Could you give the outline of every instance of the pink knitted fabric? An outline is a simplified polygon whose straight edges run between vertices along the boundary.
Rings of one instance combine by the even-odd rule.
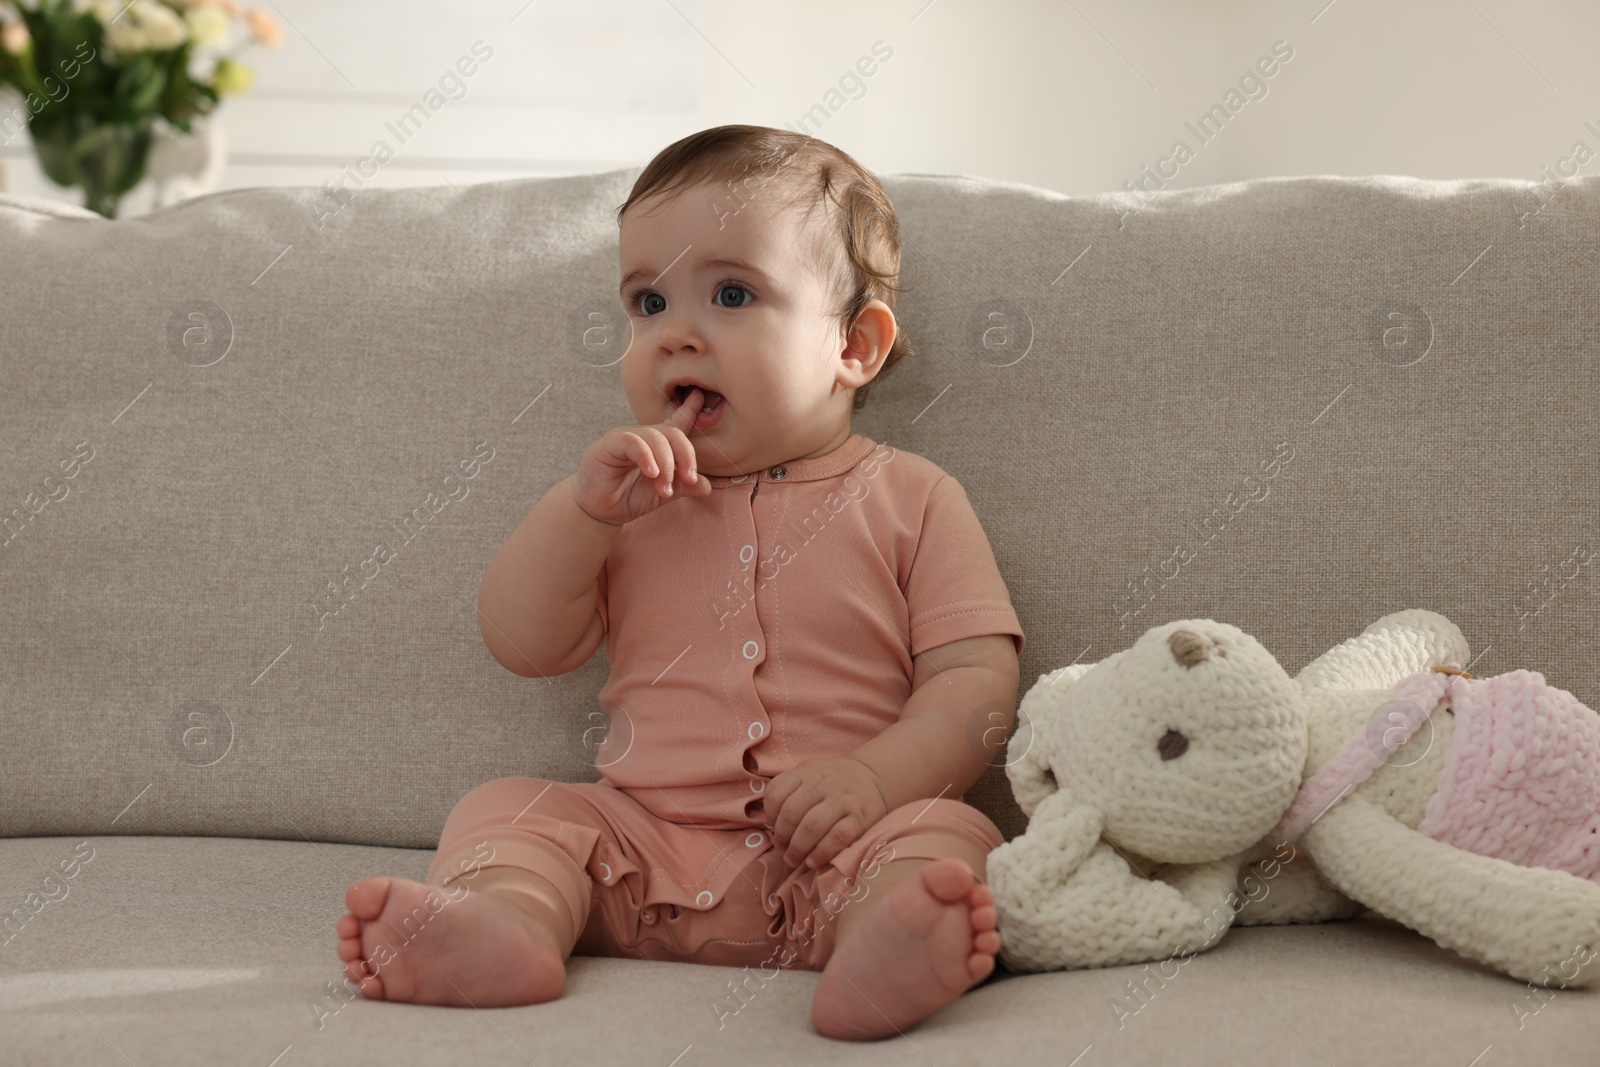
[[[1481,680],[1429,672],[1406,679],[1365,732],[1347,740],[1338,753],[1307,780],[1270,840],[1293,840],[1325,809],[1373,772],[1444,698],[1455,715],[1454,739],[1445,755],[1440,780],[1417,829],[1426,836],[1464,850],[1522,865],[1559,869],[1600,883],[1600,716],[1567,691],[1548,685],[1540,673],[1518,670]]]
[[[1269,833],[1268,840],[1274,843],[1293,842],[1324,812],[1370,776],[1392,753],[1399,751],[1442,700],[1451,676],[1430,671],[1410,676],[1397,686],[1389,701],[1372,714],[1362,732],[1352,736],[1302,784],[1288,809]]]
[[[1445,758],[1440,785],[1428,803],[1418,832],[1468,851],[1525,865],[1556,868],[1600,883],[1600,716],[1565,690],[1547,685],[1541,673],[1518,670],[1483,680],[1452,679],[1451,698],[1456,717],[1455,737]]]

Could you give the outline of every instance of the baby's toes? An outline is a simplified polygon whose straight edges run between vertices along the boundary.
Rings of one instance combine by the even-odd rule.
[[[917,872],[926,891],[940,905],[953,905],[967,901],[976,879],[966,861],[947,857],[934,860]]]
[[[344,972],[349,981],[358,987],[362,995],[370,999],[384,999],[384,989],[381,979],[373,974],[369,974],[367,964],[361,958],[347,962]]]
[[[344,938],[339,941],[337,948],[337,953],[340,959],[347,963],[359,959],[363,953],[359,938]]]
[[[993,902],[993,891],[988,885],[979,884],[974,886],[969,896],[969,919],[973,934],[974,955],[969,961],[975,978],[983,978],[993,967],[992,956],[999,951],[1002,943],[997,928],[997,914]]]
[[[375,921],[380,916],[388,898],[391,882],[391,876],[376,876],[355,881],[347,890],[345,901],[350,913],[360,921]]]
[[[336,925],[336,932],[341,939],[359,939],[362,927],[361,921],[351,914],[347,913],[339,919]]]

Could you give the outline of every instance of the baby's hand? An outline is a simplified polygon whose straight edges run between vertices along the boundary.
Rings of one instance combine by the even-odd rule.
[[[684,491],[703,497],[712,493],[710,482],[696,473],[696,454],[686,435],[705,400],[704,392],[697,388],[664,422],[648,426],[625,426],[608,431],[586,451],[572,480],[576,504],[593,518],[620,527],[651,512],[673,497],[674,474]]]
[[[795,767],[774,777],[765,791],[765,809],[775,842],[785,850],[785,862],[796,868],[803,858],[809,868],[820,868],[884,817],[888,809],[875,772],[862,763],[849,757],[820,757],[803,760]]]

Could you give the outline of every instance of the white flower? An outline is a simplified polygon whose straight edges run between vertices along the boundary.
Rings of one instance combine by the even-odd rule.
[[[228,43],[232,22],[226,12],[216,6],[207,5],[192,7],[186,11],[184,18],[188,25],[190,35],[197,45],[209,48],[222,48]]]
[[[151,49],[162,50],[176,48],[184,44],[189,38],[189,30],[183,19],[167,6],[154,0],[136,0],[132,13],[137,13],[140,26],[148,36]]]
[[[91,0],[92,11],[105,27],[107,41],[116,53],[126,55],[149,49],[166,50],[182,46],[189,38],[189,27],[171,8],[154,0],[134,0],[125,6],[114,0]]]
[[[105,25],[106,39],[112,50],[119,55],[128,55],[146,50],[150,45],[149,38],[129,14]]]

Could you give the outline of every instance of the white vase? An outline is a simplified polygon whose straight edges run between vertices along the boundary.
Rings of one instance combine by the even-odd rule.
[[[227,149],[223,126],[209,117],[201,116],[191,120],[193,134],[185,134],[163,122],[158,123],[147,167],[147,177],[153,185],[153,207],[157,208],[214,190],[226,165]]]

